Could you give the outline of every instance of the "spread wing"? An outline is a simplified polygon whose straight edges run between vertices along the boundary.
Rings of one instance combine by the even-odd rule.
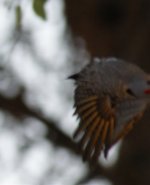
[[[95,95],[91,96],[90,96],[74,103],[76,108],[75,113],[76,115],[77,113],[80,118],[80,122],[78,127],[74,134],[74,138],[78,138],[79,140],[80,145],[83,152],[83,160],[88,160],[97,161],[101,151],[104,149],[107,150],[111,144],[112,138],[114,132],[115,126],[115,110],[112,106],[111,101],[109,97],[105,95],[101,98]]]
[[[96,95],[92,95],[85,98],[79,99],[75,103],[76,111],[75,109],[75,114],[78,114],[80,121],[79,125],[74,134],[74,138],[78,138],[83,154],[83,160],[93,161],[96,162],[102,150],[104,152],[104,156],[107,157],[108,152],[112,145],[114,145],[118,140],[122,138],[132,129],[134,125],[142,116],[144,112],[144,108],[140,102],[136,107],[133,103],[128,105],[123,102],[117,107],[108,95],[103,95],[101,98]],[[122,116],[121,114],[122,111]]]

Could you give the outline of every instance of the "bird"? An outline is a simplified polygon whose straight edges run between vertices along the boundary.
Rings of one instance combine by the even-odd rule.
[[[100,58],[94,59],[88,64],[78,73],[72,75],[67,78],[75,80],[74,102],[74,106],[75,110],[74,115],[76,115],[79,120],[78,126],[74,133],[73,138],[78,140],[78,143],[82,152],[83,161],[90,161],[97,162],[102,152],[105,158],[107,158],[110,148],[129,133],[137,122],[141,119],[145,111],[149,104],[150,100],[150,75],[143,70],[138,66],[132,63],[128,62],[124,60],[113,57],[109,57],[107,58]]]

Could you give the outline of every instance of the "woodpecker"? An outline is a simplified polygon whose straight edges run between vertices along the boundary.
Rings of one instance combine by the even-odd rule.
[[[114,58],[101,58],[103,59],[94,60],[86,66],[78,73],[71,76],[68,78],[75,80],[76,87],[74,96],[75,104],[74,103],[75,110],[74,114],[78,115],[80,121],[78,126],[74,134],[74,138],[77,138],[83,154],[83,161],[97,161],[102,151],[105,158],[106,158],[111,147],[119,140],[125,136],[128,132],[132,130],[134,124],[140,120],[149,103],[150,97],[150,75],[145,72],[139,67],[134,64],[125,61],[120,59]]]

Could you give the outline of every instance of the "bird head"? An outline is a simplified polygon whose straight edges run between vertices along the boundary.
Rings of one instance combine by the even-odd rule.
[[[127,91],[128,93],[129,94],[136,97],[141,98],[150,98],[150,76],[148,75],[144,76],[143,78],[143,76],[135,78],[129,83]]]

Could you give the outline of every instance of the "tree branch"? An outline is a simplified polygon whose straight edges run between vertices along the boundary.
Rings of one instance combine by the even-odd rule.
[[[39,113],[35,110],[33,110],[28,106],[24,103],[23,98],[23,92],[21,92],[15,97],[11,98],[7,98],[1,94],[0,95],[0,108],[8,112],[14,116],[18,119],[22,119],[26,116],[30,116],[34,117],[38,119],[47,127],[48,131],[46,137],[48,139],[54,144],[57,146],[63,147],[69,150],[77,155],[80,155],[80,151],[79,151],[76,143],[72,141],[72,139],[64,133],[58,128],[53,120],[50,120],[44,117]],[[97,176],[109,176],[108,169],[106,169],[99,164],[94,168],[94,170],[89,166],[89,170],[88,174],[79,182],[91,179]]]

